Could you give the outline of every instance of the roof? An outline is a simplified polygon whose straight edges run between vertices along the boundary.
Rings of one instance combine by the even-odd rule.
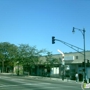
[[[64,63],[69,64],[67,63],[72,64],[82,63],[84,60],[84,55],[79,53],[80,52],[72,52],[74,53],[70,52],[72,53],[64,53],[65,55],[64,59],[66,57],[74,57],[74,59],[70,60],[69,59],[64,61],[66,62]],[[60,62],[61,64],[62,56],[61,54],[55,54],[51,56],[53,57],[51,58],[55,58],[59,60],[60,60]],[[89,61],[90,57],[90,51],[86,51],[85,53],[86,57],[86,63],[88,58]],[[40,61],[41,59],[44,63],[46,60],[46,56],[42,56],[41,58],[40,56]],[[83,52],[82,51],[82,53],[83,53]],[[77,58],[76,59],[76,57],[77,57]]]

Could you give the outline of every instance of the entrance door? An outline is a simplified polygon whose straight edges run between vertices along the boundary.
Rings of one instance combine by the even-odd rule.
[[[79,74],[79,81],[83,81],[83,74]]]

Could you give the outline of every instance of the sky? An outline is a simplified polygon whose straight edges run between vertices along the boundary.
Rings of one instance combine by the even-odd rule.
[[[76,46],[82,48],[83,50],[83,35],[82,33],[84,28],[85,30],[85,48],[86,50],[90,50],[90,41],[89,37],[90,31],[90,0],[0,0],[0,42],[9,42],[9,43],[17,45],[22,44],[28,44],[31,46],[36,46],[38,50],[45,49],[53,53],[54,54],[58,54],[60,53],[56,50],[58,49],[62,51],[63,52],[77,52],[72,49],[64,44],[58,41],[55,41],[55,44],[52,44],[52,36],[55,36],[55,39],[58,39]],[[73,27],[81,29],[82,32],[81,32],[77,29],[75,29],[75,33],[72,33],[72,29]]]

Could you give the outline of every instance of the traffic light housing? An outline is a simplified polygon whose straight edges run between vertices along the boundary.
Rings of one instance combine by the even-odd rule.
[[[56,37],[52,36],[52,44],[55,44],[55,38]]]

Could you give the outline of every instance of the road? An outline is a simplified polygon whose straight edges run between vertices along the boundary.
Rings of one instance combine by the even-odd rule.
[[[48,80],[39,80],[27,78],[19,77],[21,76],[17,77],[11,76],[12,77],[8,76],[0,76],[0,90],[82,90],[81,87],[82,86],[78,83],[72,82],[56,81],[50,80],[52,81]]]

